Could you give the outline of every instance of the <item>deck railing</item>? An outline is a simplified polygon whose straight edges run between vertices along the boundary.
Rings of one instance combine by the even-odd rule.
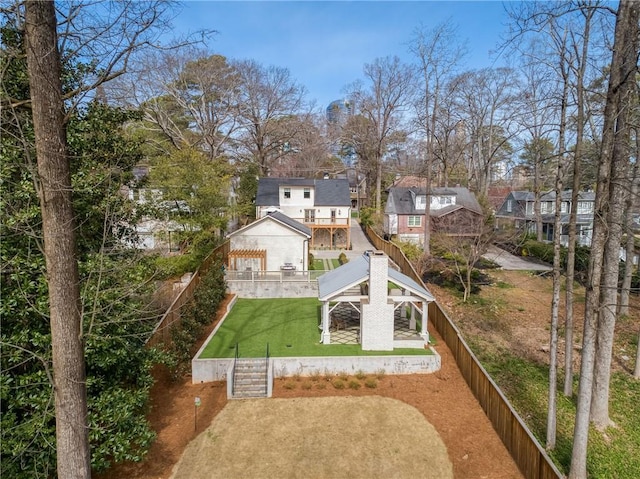
[[[460,332],[439,305],[434,302],[429,305],[429,321],[440,335],[451,351],[458,367],[467,384],[485,412],[499,436],[526,479],[555,479],[564,477],[501,391],[480,363],[464,340]],[[399,248],[394,244],[384,240],[368,227],[366,233],[374,247],[385,252],[400,268],[403,273],[411,277],[421,285],[425,286],[418,273]]]

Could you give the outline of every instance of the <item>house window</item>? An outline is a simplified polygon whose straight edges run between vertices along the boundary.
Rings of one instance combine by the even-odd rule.
[[[291,198],[291,189],[289,188],[284,188],[284,198],[289,199]]]
[[[578,202],[577,213],[580,214],[588,214],[593,212],[593,203],[589,201],[580,201]]]
[[[420,195],[416,196],[416,203],[415,208],[418,210],[424,210],[426,207],[426,195]]]
[[[310,188],[304,188],[303,194],[305,199],[309,199],[310,197]]]
[[[561,213],[568,213],[569,211],[569,202],[564,202],[564,200],[561,204]]]
[[[314,223],[315,221],[315,210],[313,209],[305,209],[304,213],[305,215],[304,222],[307,223]]]
[[[408,219],[408,226],[411,227],[420,227],[421,225],[421,221],[422,217],[420,216],[409,216]]]
[[[450,205],[454,202],[452,202],[452,197],[450,196],[443,196],[439,198],[439,201],[440,205]]]
[[[331,209],[330,214],[331,222],[333,225],[336,221],[336,209]]]
[[[511,213],[513,210],[513,202],[510,198],[508,201],[507,199],[507,204],[506,208],[508,213]]]

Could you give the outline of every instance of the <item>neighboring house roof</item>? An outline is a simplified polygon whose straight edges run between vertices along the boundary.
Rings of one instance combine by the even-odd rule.
[[[461,205],[450,205],[443,208],[441,208],[437,210],[430,211],[430,215],[433,217],[441,217],[446,216],[446,215],[458,210],[465,209],[465,207]]]
[[[287,216],[280,212],[276,211],[277,212],[271,212],[259,219],[227,235],[227,237],[232,237],[247,231],[249,229],[264,221],[274,221],[279,223],[286,227],[307,237],[307,238],[311,238],[312,234],[311,229],[299,222]]]
[[[523,190],[521,191],[514,191],[504,199],[507,200],[510,196],[517,201],[534,202],[535,200],[535,192]],[[578,199],[582,201],[595,201],[595,193],[591,191],[587,191],[585,192],[579,192]],[[540,201],[555,201],[555,190],[551,190],[540,194]],[[563,190],[561,195],[563,200],[570,201],[572,197],[572,190]]]
[[[369,279],[369,258],[367,253],[337,268],[326,273],[318,278],[319,298],[320,301],[325,301]],[[389,267],[388,270],[388,279],[392,281],[399,286],[410,291],[414,294],[423,298],[427,301],[435,301],[433,295],[411,278]]]
[[[349,183],[347,179],[315,179],[293,178],[269,178],[259,178],[256,200],[256,206],[280,206],[280,200],[279,190],[281,186],[286,187],[311,187],[315,189],[314,198],[314,202],[315,206],[349,206],[351,203],[349,187]]]
[[[390,187],[385,213],[397,214],[401,215],[424,214],[424,209],[416,209],[416,196],[425,195],[427,189],[415,187]],[[458,208],[463,207],[479,214],[482,214],[482,210],[475,196],[467,188],[461,187],[438,187],[431,190],[431,196],[456,196],[456,205],[451,205]],[[446,212],[431,209],[429,213],[433,216],[437,214],[441,215],[453,211],[452,209],[443,208]]]
[[[407,188],[416,188],[425,187],[426,183],[426,178],[422,177],[414,176],[403,176],[396,179],[390,188],[398,187]]]
[[[501,206],[506,198],[512,190],[512,188],[507,186],[490,186],[488,192],[487,198],[489,203],[494,210],[498,210]]]

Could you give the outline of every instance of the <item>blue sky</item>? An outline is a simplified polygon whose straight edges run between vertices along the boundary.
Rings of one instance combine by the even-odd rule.
[[[457,26],[460,39],[467,40],[469,53],[466,58],[464,68],[468,69],[495,66],[494,58],[489,52],[495,49],[505,28],[506,17],[502,1],[449,1],[187,1],[174,21],[175,33],[185,33],[201,29],[212,29],[218,32],[208,44],[210,51],[234,59],[253,59],[266,66],[273,65],[288,68],[295,80],[307,88],[309,100],[316,100],[318,107],[325,107],[333,100],[342,98],[344,87],[361,77],[363,66],[378,57],[396,55],[408,62],[413,60],[407,45],[415,28],[422,24],[427,30],[449,20]]]

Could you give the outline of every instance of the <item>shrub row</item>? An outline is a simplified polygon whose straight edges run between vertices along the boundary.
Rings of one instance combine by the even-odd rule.
[[[222,260],[216,260],[211,265],[208,271],[202,275],[201,281],[197,287],[192,298],[181,311],[181,320],[171,327],[172,344],[170,350],[172,360],[170,366],[175,377],[180,376],[189,363],[191,357],[193,345],[201,334],[205,325],[210,324],[215,317],[216,313],[226,294],[226,285]]]

